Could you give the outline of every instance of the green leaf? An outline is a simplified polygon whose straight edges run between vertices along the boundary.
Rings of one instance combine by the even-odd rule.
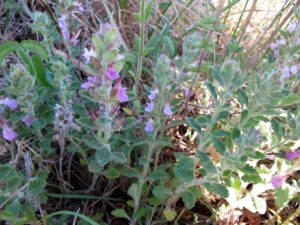
[[[292,95],[286,96],[281,98],[278,104],[278,106],[286,106],[294,104],[300,102],[300,95],[294,94],[290,94]]]
[[[164,217],[169,221],[173,221],[177,215],[177,212],[174,210],[167,208],[169,209],[165,209],[163,212]]]
[[[121,164],[126,162],[127,160],[125,154],[122,152],[112,152],[112,160],[117,163],[120,163]]]
[[[280,208],[284,207],[287,204],[289,200],[289,192],[288,188],[279,188],[275,190],[275,202],[277,207]]]
[[[18,48],[16,51],[18,56],[20,57],[23,63],[27,68],[29,70],[30,74],[34,76],[36,75],[36,70],[35,72],[34,66],[28,55],[22,48]]]
[[[110,179],[114,179],[120,176],[120,172],[115,168],[112,166],[109,167],[109,168],[102,172],[102,174],[106,176],[106,177]]]
[[[205,84],[209,91],[212,96],[212,97],[215,103],[216,101],[217,103],[217,93],[214,85],[208,81],[205,81]]]
[[[165,43],[169,53],[170,57],[174,57],[176,53],[176,51],[174,43],[172,39],[168,36],[164,36],[163,39],[164,43]]]
[[[189,209],[193,208],[197,199],[197,197],[192,190],[188,189],[182,193],[181,196],[184,203],[187,208]]]
[[[228,197],[229,193],[227,189],[224,185],[216,183],[210,182],[208,183],[204,183],[203,185],[208,191],[218,194],[222,197],[224,198]]]
[[[197,155],[199,158],[202,164],[203,168],[206,172],[208,174],[215,174],[217,171],[216,167],[214,165],[207,154],[201,151],[197,151]]]
[[[45,47],[38,42],[34,40],[25,40],[21,42],[20,46],[24,49],[30,50],[32,52],[36,54],[41,57],[41,58],[46,60],[48,57],[48,53]]]
[[[174,172],[177,178],[178,178],[183,182],[189,182],[193,180],[194,178],[194,171],[195,163],[193,159],[185,156],[181,158],[180,158],[177,163],[174,169]]]
[[[76,217],[77,217],[88,223],[92,225],[101,225],[99,224],[93,220],[86,216],[77,212],[67,211],[59,211],[57,212],[56,212],[49,214],[45,216],[44,215],[43,221],[46,220],[51,217],[58,215],[70,215]],[[46,225],[46,222],[45,223]]]
[[[137,197],[138,189],[138,184],[134,183],[133,183],[128,190],[128,195],[130,195],[132,197],[136,204],[138,201]]]
[[[15,41],[6,41],[6,42],[0,45],[0,64],[3,61],[6,56],[14,51],[19,47],[19,43]]]
[[[158,168],[156,169],[149,174],[148,178],[154,181],[157,180],[165,180],[169,179],[169,176],[167,172],[165,172],[162,168]]]
[[[29,191],[32,195],[36,195],[42,193],[44,190],[47,184],[46,179],[48,175],[49,174],[45,171],[40,171],[36,174],[38,175],[29,183]]]
[[[196,123],[195,119],[192,117],[187,117],[186,120],[187,124],[196,131],[196,132],[200,134],[201,132],[201,127],[200,125]]]
[[[172,195],[172,193],[169,189],[162,185],[156,185],[158,186],[154,186],[152,190],[153,195],[162,201],[163,201],[168,198],[168,197]]]
[[[237,94],[238,99],[241,105],[248,105],[248,98],[247,94],[243,91],[244,90],[238,89]]]
[[[150,16],[152,11],[153,1],[151,1],[147,6],[145,10],[144,16],[143,20],[146,21],[149,17]]]
[[[201,116],[196,117],[194,121],[195,121],[195,123],[200,125],[201,126],[206,126],[210,124],[210,120],[205,116],[201,115]]]
[[[112,154],[106,147],[102,147],[102,148],[97,149],[95,154],[95,158],[97,161],[101,166],[105,166],[112,158]]]
[[[51,87],[51,86],[48,81],[46,77],[46,71],[42,60],[40,56],[36,55],[33,55],[32,57],[32,61],[36,74],[36,78],[39,83],[46,87]]]
[[[81,126],[89,129],[96,129],[96,127],[90,117],[81,117],[77,119],[75,119],[76,123],[77,123]]]
[[[213,143],[217,151],[218,152],[223,155],[224,155],[224,154],[226,150],[226,148],[223,142],[218,138],[213,137],[215,138],[213,138]]]

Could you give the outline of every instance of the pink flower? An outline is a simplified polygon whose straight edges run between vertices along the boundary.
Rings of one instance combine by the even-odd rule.
[[[297,27],[297,23],[293,22],[289,23],[288,27],[287,25],[286,32],[287,30],[290,34],[291,33],[295,31]]]
[[[27,127],[31,126],[31,125],[33,121],[31,117],[30,117],[28,113],[23,119],[22,121],[24,122]]]
[[[0,105],[5,105],[11,109],[16,109],[17,107],[17,101],[13,99],[8,98],[10,97],[5,97],[7,98],[0,100]]]
[[[6,139],[8,141],[12,141],[17,137],[17,133],[14,131],[9,127],[5,125],[1,128],[3,129],[2,133],[5,140]]]
[[[278,176],[273,176],[271,182],[274,187],[275,189],[276,187],[276,189],[281,187],[285,180],[282,176],[276,175]]]
[[[290,71],[293,75],[297,75],[298,71],[298,69],[297,65],[294,65],[290,67]]]
[[[285,157],[287,160],[292,160],[298,158],[300,158],[300,150],[296,150],[298,151],[290,152],[286,152]]]
[[[172,111],[169,103],[166,103],[164,107],[164,114],[167,116],[172,116],[173,112]]]
[[[96,58],[97,56],[97,55],[96,53],[93,49],[89,50],[86,48],[84,48],[84,51],[83,55],[84,59],[84,63],[86,64],[90,63],[91,59],[91,57],[92,57]]]
[[[145,128],[144,128],[146,132],[150,133],[153,132],[154,129],[153,122],[151,119],[145,124]]]
[[[107,69],[106,74],[109,79],[110,80],[114,80],[118,78],[119,76],[118,72],[114,69],[110,67],[110,68]]]
[[[148,102],[146,108],[145,106],[145,111],[148,112],[152,112],[154,108],[154,103],[152,100],[149,104]]]
[[[126,90],[123,86],[122,88],[121,82],[119,82],[115,84],[115,88],[117,89],[117,95],[116,95],[118,99],[121,102],[125,102],[129,100],[127,99],[129,99],[127,95]]]

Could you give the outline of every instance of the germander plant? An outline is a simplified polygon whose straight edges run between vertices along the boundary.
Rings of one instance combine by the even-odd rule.
[[[107,200],[112,207],[109,212],[114,218],[123,218],[126,224],[156,224],[179,220],[181,214],[176,209],[176,204],[181,201],[187,209],[192,209],[199,198],[206,200],[209,193],[215,194],[227,201],[213,212],[223,220],[232,221],[233,210],[245,208],[254,213],[265,214],[268,208],[264,195],[274,191],[276,205],[280,210],[291,200],[299,197],[299,182],[291,177],[299,168],[299,144],[298,139],[300,130],[299,93],[299,68],[298,61],[300,48],[298,19],[290,23],[261,59],[252,65],[238,42],[233,39],[228,45],[224,55],[218,55],[215,49],[218,42],[217,33],[227,28],[220,22],[218,10],[206,10],[207,16],[184,34],[181,54],[177,54],[175,42],[171,37],[167,24],[161,31],[154,31],[148,40],[145,26],[151,17],[153,4],[142,0],[136,19],[140,25],[140,34],[136,36],[132,52],[126,52],[117,27],[109,23],[101,23],[82,49],[82,64],[69,57],[78,54],[78,41],[70,29],[73,21],[69,21],[65,15],[72,6],[80,11],[85,10],[81,4],[72,5],[70,1],[56,11],[61,11],[58,21],[59,32],[48,32],[54,26],[46,13],[34,12],[32,30],[43,35],[43,41],[6,42],[0,46],[1,68],[5,75],[1,84],[0,113],[0,125],[2,133],[0,154],[11,156],[0,167],[0,218],[13,224],[43,223],[55,224],[67,221],[63,216],[57,220],[53,216],[64,214],[79,217],[82,223],[97,224],[110,223],[100,218],[91,219],[78,212],[66,211],[51,212],[43,209],[52,196],[85,198],[98,190],[102,180],[109,186],[123,181],[126,196],[116,200],[123,207],[118,207],[113,198]],[[169,131],[183,126],[196,136],[195,153],[176,152]],[[84,188],[75,190],[72,169],[75,163],[79,165],[86,179]],[[174,149],[174,160],[162,161],[161,156],[165,149]],[[67,54],[56,54],[56,43],[64,44]],[[16,64],[6,61],[9,54],[16,56]],[[52,185],[57,193],[48,193]],[[189,110],[196,107],[196,114]],[[196,92],[200,97],[193,100]],[[104,200],[106,196],[100,196],[100,200]]]

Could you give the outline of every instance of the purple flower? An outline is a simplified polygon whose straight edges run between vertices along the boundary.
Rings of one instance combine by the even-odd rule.
[[[22,121],[24,122],[27,127],[31,126],[31,125],[33,121],[31,117],[30,117],[28,113],[23,119]]]
[[[277,39],[277,43],[278,47],[280,45],[286,45],[286,40],[282,38],[278,40]]]
[[[294,65],[290,67],[290,70],[291,74],[296,75],[297,75],[298,71],[298,66],[296,65]]]
[[[300,46],[300,37],[298,37],[296,41],[296,45]]]
[[[75,35],[74,37],[72,37],[70,41],[73,46],[77,46],[79,42],[79,41]]]
[[[167,116],[172,116],[173,112],[172,111],[169,103],[166,103],[164,106],[164,114]]]
[[[97,56],[97,55],[96,53],[93,49],[89,50],[86,48],[84,48],[84,51],[83,55],[84,59],[84,63],[86,64],[90,63],[91,59],[91,57],[92,57],[96,58]]]
[[[153,122],[151,119],[147,122],[146,123],[145,128],[144,128],[146,132],[150,133],[153,132],[154,129]]]
[[[289,31],[287,32],[291,33],[295,31],[297,27],[297,23],[293,22],[292,22],[290,23],[289,23],[286,29],[286,31]]]
[[[73,3],[74,5],[74,6],[78,7],[79,12],[82,13],[84,12],[84,8],[82,4],[83,3],[81,3],[77,1]]]
[[[12,141],[17,137],[17,133],[14,131],[9,127],[5,125],[1,128],[3,129],[2,133],[5,140],[6,139],[8,141]]]
[[[156,97],[156,96],[158,93],[158,89],[154,89],[156,90],[151,90],[149,95],[148,96],[149,100],[153,101]]]
[[[82,88],[86,90],[91,89],[89,88],[95,87],[95,86],[100,84],[100,80],[99,77],[95,76],[90,77],[86,78],[88,79],[88,81],[82,84],[81,83],[81,88]]]
[[[283,69],[283,77],[285,78],[289,78],[290,76],[290,68],[287,66],[286,65]]]
[[[149,104],[148,102],[146,108],[145,106],[145,111],[148,112],[152,112],[154,108],[154,103],[152,100]]]
[[[0,105],[5,105],[11,109],[16,109],[17,107],[17,101],[13,99],[8,98],[10,97],[5,97],[7,98],[0,100]]]
[[[119,61],[124,59],[126,57],[124,55],[120,54],[118,54],[115,60],[115,61]]]
[[[274,50],[278,47],[276,42],[273,42],[270,46],[271,49]]]
[[[300,150],[292,152],[286,152],[285,157],[287,160],[294,160],[292,159],[300,158]]]
[[[117,88],[117,95],[116,95],[119,101],[122,102],[127,102],[129,98],[128,97],[126,91],[127,90],[123,87],[122,86],[120,82],[118,82],[117,84],[116,82],[115,88]]]
[[[276,175],[278,176],[273,176],[271,182],[274,187],[275,189],[276,187],[276,189],[281,187],[285,180],[282,176]]]
[[[190,89],[186,87],[183,87],[182,89],[185,96],[186,97],[190,96],[189,95]]]
[[[118,78],[119,76],[118,72],[114,69],[110,67],[110,68],[107,69],[106,74],[109,79],[110,80],[114,80]]]
[[[62,33],[65,40],[69,41],[70,39],[70,34],[68,30],[66,19],[66,17],[67,16],[63,15],[58,19],[59,28],[60,26]]]

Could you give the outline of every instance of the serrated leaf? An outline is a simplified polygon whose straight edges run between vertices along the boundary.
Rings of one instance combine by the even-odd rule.
[[[208,173],[206,174],[215,174],[217,171],[216,167],[214,165],[210,159],[207,154],[201,151],[197,151],[197,155],[199,158],[202,164],[203,169]]]
[[[19,43],[15,41],[6,41],[6,42],[0,45],[0,64],[3,61],[6,56],[14,51],[19,47]]]
[[[196,197],[192,191],[188,189],[182,193],[181,196],[184,203],[187,208],[190,209],[194,207],[196,201]]]
[[[218,152],[223,155],[224,155],[224,154],[226,150],[225,144],[218,138],[213,137],[215,138],[213,138],[213,143],[217,151]]]
[[[177,212],[175,210],[169,209],[165,209],[163,212],[164,217],[169,221],[173,221],[177,215]]]
[[[201,132],[201,126],[194,121],[196,120],[192,117],[187,117],[186,120],[188,125],[192,128],[197,132],[200,134]]]
[[[114,179],[120,176],[120,172],[115,168],[112,166],[109,167],[109,168],[102,172],[102,174],[106,176],[106,177],[110,179]]]
[[[248,98],[247,94],[243,91],[244,90],[238,89],[237,94],[238,99],[241,105],[248,105]]]
[[[163,201],[168,198],[168,197],[172,195],[172,193],[169,189],[162,185],[156,185],[158,186],[154,186],[152,190],[153,195],[159,199],[159,200]]]
[[[204,183],[203,185],[208,191],[218,194],[222,197],[224,198],[228,197],[229,193],[227,189],[224,185],[216,183],[209,182],[211,183]]]
[[[82,127],[90,129],[96,129],[96,127],[90,117],[81,117],[77,119],[75,119],[76,124],[77,123]]]
[[[112,155],[112,159],[114,162],[119,163],[121,164],[126,162],[127,160],[125,154],[122,152],[113,152]]]
[[[288,188],[279,188],[275,190],[275,202],[277,207],[280,208],[284,207],[288,202],[289,200],[289,192]]]
[[[178,178],[183,182],[189,182],[193,180],[194,178],[194,171],[195,163],[193,159],[185,156],[178,160],[178,161],[175,167],[174,168],[174,172],[177,178]]]
[[[217,103],[217,93],[214,85],[208,81],[205,81],[205,84],[209,91],[215,103],[216,101]]]
[[[156,180],[167,180],[169,177],[168,173],[166,172],[162,169],[160,168],[158,168],[156,169],[149,174],[148,178],[155,181]]]
[[[112,154],[106,147],[102,147],[102,148],[97,149],[95,154],[95,158],[97,161],[101,166],[105,166],[112,158]]]

